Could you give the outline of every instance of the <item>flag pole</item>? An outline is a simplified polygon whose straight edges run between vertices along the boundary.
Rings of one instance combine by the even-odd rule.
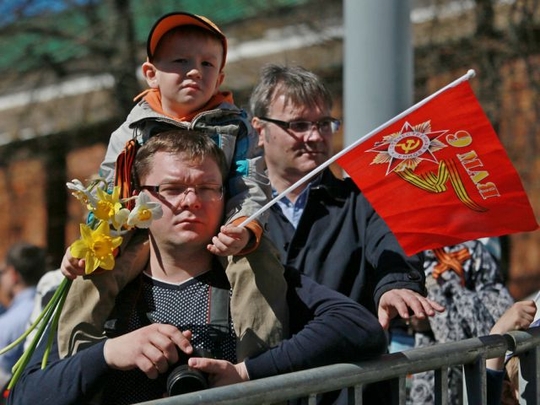
[[[387,127],[393,124],[412,112],[421,107],[443,92],[460,84],[465,81],[469,80],[475,76],[475,71],[471,68],[467,73],[415,104],[373,130],[330,158],[315,169],[290,186],[242,222],[239,226],[243,227],[256,218],[265,211],[288,194],[329,166],[338,159],[363,142],[367,140]]]

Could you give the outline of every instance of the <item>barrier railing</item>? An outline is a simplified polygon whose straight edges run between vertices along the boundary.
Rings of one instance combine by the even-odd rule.
[[[396,385],[394,403],[404,405],[406,400],[406,379],[408,375],[431,370],[435,371],[435,404],[448,404],[448,389],[447,370],[449,366],[464,365],[464,403],[477,405],[486,404],[486,376],[485,359],[502,356],[509,350],[520,357],[520,404],[536,405],[540,403],[539,389],[540,385],[540,327],[522,331],[517,331],[502,335],[493,335],[442,344],[385,355],[375,360],[352,364],[336,364],[202,391],[151,401],[143,403],[147,405],[188,405],[201,404],[230,405],[267,404],[282,403],[289,399],[306,398],[309,405],[315,404],[317,395],[325,392],[348,388],[349,404],[362,405],[361,392],[365,384],[386,380],[394,380]]]

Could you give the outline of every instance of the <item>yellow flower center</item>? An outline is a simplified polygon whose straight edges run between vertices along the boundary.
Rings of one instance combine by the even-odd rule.
[[[151,210],[147,209],[141,209],[138,213],[138,217],[140,221],[147,221],[151,219],[152,218],[152,214]]]
[[[91,248],[94,253],[95,257],[96,257],[100,260],[102,260],[111,254],[114,248],[111,242],[111,238],[105,235],[101,235],[95,239],[92,244]]]
[[[113,216],[115,211],[114,210],[114,206],[111,202],[103,200],[98,200],[97,205],[95,212],[96,217],[100,219],[107,220]]]

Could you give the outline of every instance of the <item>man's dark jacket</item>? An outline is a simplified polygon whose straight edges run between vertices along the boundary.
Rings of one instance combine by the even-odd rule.
[[[425,280],[422,255],[407,257],[388,227],[350,178],[337,179],[330,170],[326,168],[319,184],[311,187],[305,208],[296,230],[283,214],[280,207],[276,204],[272,206],[268,225],[268,235],[280,252],[283,263],[296,268],[314,280],[346,295],[365,306],[375,314],[381,294],[393,288],[408,288],[425,296]],[[394,194],[388,196],[389,203],[400,204],[399,189]]]

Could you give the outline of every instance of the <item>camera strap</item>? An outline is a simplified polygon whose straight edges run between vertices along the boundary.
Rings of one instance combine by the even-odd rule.
[[[230,290],[216,287],[217,286],[212,286],[210,290],[209,305],[210,318],[209,321],[209,336],[214,342],[214,354],[216,358],[222,358],[221,347],[221,342],[229,335],[230,329],[229,313],[230,299]]]
[[[224,330],[229,330],[229,317],[230,295],[230,290],[216,287],[217,286],[212,286],[210,292],[209,307],[210,305],[210,324]]]

